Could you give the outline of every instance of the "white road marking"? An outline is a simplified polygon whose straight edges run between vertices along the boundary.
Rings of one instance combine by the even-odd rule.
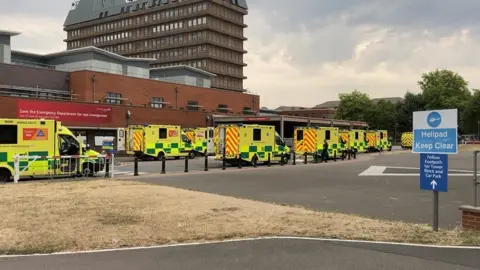
[[[378,176],[383,175],[384,171],[388,168],[384,166],[371,166],[366,170],[359,174],[359,176]]]
[[[0,258],[30,257],[39,256],[71,255],[76,254],[86,254],[97,253],[112,252],[136,250],[143,250],[176,247],[220,244],[234,242],[245,242],[267,240],[301,240],[337,243],[349,243],[372,244],[376,244],[396,246],[418,247],[442,249],[457,249],[480,250],[480,247],[476,246],[453,246],[439,245],[417,244],[405,243],[387,242],[377,241],[355,240],[330,239],[326,238],[303,237],[289,236],[272,236],[270,237],[261,237],[253,238],[235,239],[216,241],[197,242],[172,244],[149,246],[122,248],[80,251],[66,252],[58,252],[46,254],[11,255],[0,255]]]
[[[393,169],[416,170],[420,170],[420,168],[410,167],[406,167],[374,166],[370,166],[368,169],[360,173],[358,176],[395,176],[399,177],[416,176],[420,176],[420,173],[385,173],[385,170],[390,168]],[[469,177],[473,176],[473,171],[463,170],[449,169],[449,171],[448,175],[451,176]],[[480,176],[480,172],[476,174]]]

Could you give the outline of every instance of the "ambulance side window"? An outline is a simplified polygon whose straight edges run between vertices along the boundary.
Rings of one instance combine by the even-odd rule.
[[[80,146],[76,139],[71,136],[67,135],[60,135],[58,136],[59,142],[59,146],[60,154],[63,155],[77,155],[80,149]]]
[[[206,129],[204,136],[205,139],[209,138],[208,137],[208,132]]]
[[[185,143],[191,143],[191,142],[185,134],[181,134],[181,140]]]
[[[17,144],[18,142],[18,129],[17,125],[0,125],[0,144]]]
[[[326,130],[325,138],[326,140],[330,140],[331,138],[331,131],[330,130]]]
[[[276,135],[275,139],[276,143],[276,145],[285,146],[285,144],[280,136]]]
[[[382,131],[380,134],[380,139],[383,139],[384,137],[384,133]]]
[[[358,140],[359,138],[359,133],[357,132],[355,132],[355,139]]]
[[[254,129],[253,132],[253,141],[261,141],[261,129]]]
[[[297,130],[297,140],[303,140],[303,134],[304,136],[303,131],[303,130]]]
[[[214,136],[214,131],[213,130],[209,130],[209,138],[213,138]]]
[[[165,128],[160,128],[159,131],[159,139],[167,139],[167,129]]]

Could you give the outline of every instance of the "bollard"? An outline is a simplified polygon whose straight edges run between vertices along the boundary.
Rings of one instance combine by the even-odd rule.
[[[188,167],[188,162],[189,158],[188,155],[185,159],[185,168],[184,172],[187,173],[189,172]]]
[[[314,163],[318,163],[318,157],[317,152],[315,152],[313,158],[314,156]]]
[[[267,164],[269,168],[271,165],[271,153],[268,153],[268,159]]]
[[[253,158],[253,167],[256,168],[257,166],[257,158],[256,154]]]
[[[351,160],[351,149],[346,150],[348,151],[347,155],[348,153],[348,160]]]
[[[293,154],[292,160],[293,158],[292,162],[292,165],[296,165],[296,155],[294,151]]]
[[[341,160],[344,161],[345,157],[346,153],[345,155],[345,151],[346,150],[342,151]]]
[[[307,154],[305,151],[304,156],[304,164],[307,164]]]
[[[109,167],[111,159],[107,156],[105,159],[105,178],[108,178],[110,174],[110,165]],[[94,172],[89,172],[92,173]]]
[[[284,166],[285,162],[285,158],[286,160],[285,156],[282,156],[280,161],[280,165],[283,166]]]
[[[166,172],[166,159],[164,155],[162,158],[162,163],[161,174],[165,174]]]
[[[242,163],[241,165],[242,159],[241,161],[240,156],[237,156],[237,164],[239,169],[242,169]]]
[[[208,154],[206,149],[204,153],[205,153],[205,166],[204,171],[208,171]]]
[[[138,159],[139,158],[135,157],[134,164],[134,176],[139,176],[138,167]]]
[[[337,151],[334,151],[334,162],[338,161],[337,160]]]
[[[353,158],[356,159],[356,151],[354,151],[353,154]]]
[[[223,148],[222,159],[222,170],[225,170],[226,168],[226,160],[225,151],[225,147]]]

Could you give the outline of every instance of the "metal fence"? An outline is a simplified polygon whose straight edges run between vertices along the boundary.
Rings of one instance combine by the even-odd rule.
[[[18,155],[18,154],[14,156],[14,170],[13,179],[16,184],[21,178],[56,178],[79,177],[87,178],[105,175],[104,176],[112,179],[114,176],[114,155],[102,155],[88,156],[84,155],[64,156],[38,156]]]

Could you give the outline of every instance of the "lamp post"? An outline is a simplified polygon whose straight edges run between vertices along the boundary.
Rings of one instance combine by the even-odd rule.
[[[131,114],[130,110],[127,110],[126,113],[126,124],[127,128],[129,125],[129,121],[131,117]]]

